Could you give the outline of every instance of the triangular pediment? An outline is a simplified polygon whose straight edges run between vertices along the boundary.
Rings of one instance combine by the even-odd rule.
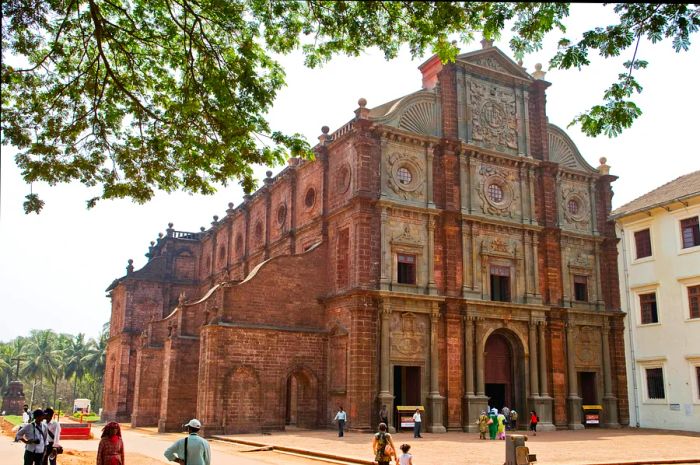
[[[457,56],[457,62],[463,62],[493,71],[502,74],[532,81],[533,79],[524,69],[496,47],[490,47],[488,48],[474,51]]]

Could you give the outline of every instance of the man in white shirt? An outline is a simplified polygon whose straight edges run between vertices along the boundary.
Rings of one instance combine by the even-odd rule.
[[[346,412],[344,411],[342,406],[340,406],[338,411],[334,419],[334,423],[336,420],[338,424],[338,436],[343,438],[344,434],[344,427],[346,420]]]
[[[197,434],[201,427],[201,423],[196,419],[192,419],[186,425],[188,432],[188,436],[175,442],[165,451],[164,456],[170,461],[174,461],[181,465],[210,465],[211,457],[210,447],[208,442]]]
[[[44,412],[46,421],[47,437],[47,446],[45,452],[44,465],[48,462],[52,465],[56,465],[57,450],[60,446],[60,439],[61,427],[59,422],[54,417],[54,410],[48,407]]]
[[[31,414],[29,411],[29,407],[26,403],[25,405],[24,403],[22,416],[23,420],[23,424],[27,424],[31,422],[32,418],[31,419]]]
[[[42,461],[47,442],[46,440],[47,436],[46,427],[43,423],[44,412],[38,409],[33,412],[33,422],[21,427],[17,433],[16,437],[25,444],[24,465],[42,465]]]
[[[422,422],[420,410],[421,409],[417,408],[413,416],[414,424],[414,438],[422,438],[421,433],[421,426]]]

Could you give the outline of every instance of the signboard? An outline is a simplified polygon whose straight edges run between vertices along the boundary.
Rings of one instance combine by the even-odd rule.
[[[597,413],[586,413],[585,416],[585,424],[593,424],[597,425],[600,423],[599,414]]]
[[[403,428],[413,428],[415,425],[412,415],[401,413],[400,416],[400,427]]]
[[[670,410],[675,411],[680,411],[680,404],[676,404],[672,403],[671,405],[670,403]]]
[[[404,428],[413,428],[415,425],[413,418],[416,409],[419,409],[421,415],[425,415],[425,410],[423,406],[397,406],[396,409],[398,413],[399,421],[399,429]]]

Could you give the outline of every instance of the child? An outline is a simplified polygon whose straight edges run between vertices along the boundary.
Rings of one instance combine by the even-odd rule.
[[[413,465],[412,462],[412,455],[407,452],[409,451],[411,446],[408,444],[402,444],[400,447],[403,453],[399,458],[399,462],[398,465]]]
[[[479,424],[480,439],[486,439],[486,434],[488,430],[488,425],[489,417],[487,416],[485,411],[482,411],[478,420],[477,419],[478,426]]]
[[[534,436],[536,436],[536,432],[537,424],[539,421],[539,419],[535,411],[531,411],[530,414],[530,431],[534,432]]]

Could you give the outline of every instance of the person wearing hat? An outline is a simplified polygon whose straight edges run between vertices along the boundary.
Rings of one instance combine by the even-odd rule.
[[[196,419],[191,419],[187,424],[183,425],[187,428],[188,436],[178,440],[174,443],[164,452],[164,456],[170,461],[176,462],[181,465],[210,465],[211,457],[210,447],[208,441],[198,435],[198,433],[201,427],[201,423]]]
[[[16,437],[25,444],[24,465],[41,465],[47,443],[47,433],[45,424],[43,423],[44,413],[42,410],[38,409],[32,413],[33,422],[23,426],[17,433]]]

